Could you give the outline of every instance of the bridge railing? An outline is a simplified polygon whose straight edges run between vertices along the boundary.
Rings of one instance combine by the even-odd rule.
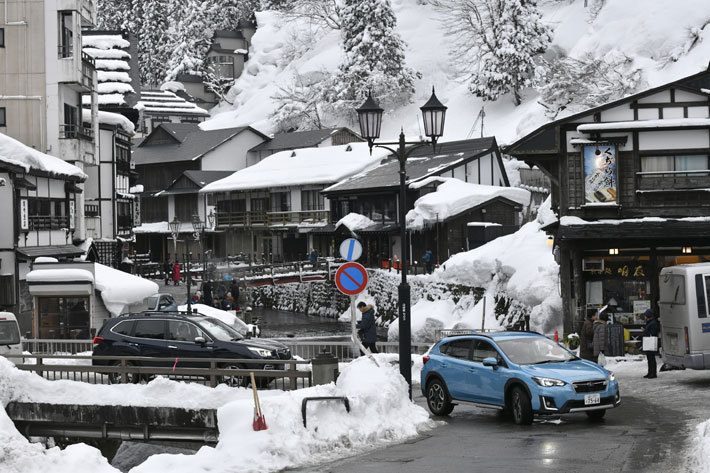
[[[174,380],[196,382],[214,387],[230,378],[244,377],[246,380],[253,371],[260,389],[273,389],[294,390],[312,386],[311,370],[298,369],[298,365],[309,365],[311,361],[289,360],[220,359],[156,357],[69,355],[24,354],[20,355],[3,355],[8,358],[17,360],[16,368],[36,373],[50,380],[70,380],[87,382],[93,384],[127,383],[131,379],[136,382],[160,375]],[[147,364],[162,363],[164,366],[147,366]],[[263,369],[265,362],[274,369]],[[101,361],[108,364],[96,365],[94,361]],[[252,369],[248,365],[260,365]],[[173,363],[172,367],[166,366]]]

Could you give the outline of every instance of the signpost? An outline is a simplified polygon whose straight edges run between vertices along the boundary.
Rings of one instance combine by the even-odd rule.
[[[342,265],[337,271],[335,275],[335,282],[338,289],[342,293],[350,297],[351,313],[351,335],[353,343],[353,358],[361,350],[365,353],[377,364],[367,348],[363,346],[357,335],[356,320],[355,302],[357,294],[359,294],[366,288],[368,281],[368,277],[366,269],[360,264],[353,261],[360,257],[362,253],[362,246],[356,239],[346,239],[340,246],[340,250],[341,256],[349,262]]]

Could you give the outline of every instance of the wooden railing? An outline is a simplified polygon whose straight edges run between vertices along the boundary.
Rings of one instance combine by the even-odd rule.
[[[69,219],[65,216],[41,216],[35,215],[29,217],[30,230],[46,230],[68,228],[69,224]]]
[[[671,171],[649,172],[640,172],[636,173],[638,182],[637,189],[643,191],[677,191],[706,188],[710,188],[710,171],[706,170],[698,171]]]
[[[308,210],[304,211],[271,212],[257,211],[252,211],[230,212],[218,211],[216,215],[216,225],[219,227],[232,226],[277,226],[296,225],[306,223],[321,223],[325,224],[330,223],[330,212],[327,210]]]

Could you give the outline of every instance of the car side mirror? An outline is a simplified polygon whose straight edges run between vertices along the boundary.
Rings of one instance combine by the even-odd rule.
[[[204,345],[206,342],[205,338],[199,336],[194,338],[194,343],[202,345]]]
[[[497,369],[498,365],[498,360],[494,357],[488,357],[482,360],[482,362],[484,366],[489,366],[493,368],[493,369]]]

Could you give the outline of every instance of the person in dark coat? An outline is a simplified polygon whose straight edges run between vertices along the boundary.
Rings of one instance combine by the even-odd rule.
[[[643,334],[643,337],[658,337],[660,332],[660,327],[658,322],[652,309],[647,309],[644,314],[646,319],[646,323]],[[647,358],[648,368],[648,373],[643,377],[651,379],[657,377],[657,366],[656,361],[657,351],[644,351]]]
[[[424,255],[423,260],[425,264],[427,274],[431,274],[433,270],[433,254],[432,252],[429,248]]]
[[[232,295],[232,298],[235,306],[238,305],[237,302],[239,300],[239,296],[240,290],[238,280],[233,279],[230,286],[230,291]]]
[[[202,288],[204,304],[213,307],[214,303],[212,291],[212,284],[209,280],[204,283]]]
[[[379,353],[376,347],[376,333],[375,312],[373,306],[365,303],[361,301],[357,304],[357,308],[361,311],[362,317],[360,321],[358,321],[356,326],[364,347],[370,350],[371,353]]]
[[[166,287],[168,285],[171,278],[172,269],[172,265],[170,263],[167,259],[164,263],[163,267],[165,282]]]
[[[594,329],[593,323],[591,317],[588,315],[582,325],[580,332],[580,357],[586,360],[595,361],[593,345]]]
[[[594,361],[598,363],[599,359],[599,353],[605,353],[608,339],[607,332],[607,325],[608,315],[604,312],[598,311],[593,318],[593,353]]]

